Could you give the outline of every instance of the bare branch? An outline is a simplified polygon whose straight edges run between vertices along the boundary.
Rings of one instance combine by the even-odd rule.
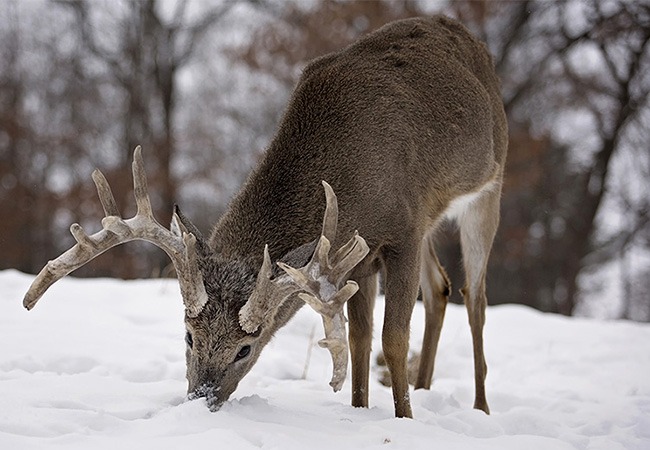
[[[177,67],[182,65],[190,58],[194,51],[196,45],[212,25],[228,13],[232,7],[236,4],[236,0],[226,0],[223,4],[204,14],[200,20],[191,25],[187,26],[186,31],[189,35],[185,42],[184,48],[174,51],[173,60],[173,64]]]

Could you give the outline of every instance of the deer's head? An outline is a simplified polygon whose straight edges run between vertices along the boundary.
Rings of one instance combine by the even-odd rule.
[[[323,181],[327,203],[321,237],[290,252],[274,264],[270,259],[268,247],[264,248],[262,258],[251,256],[249,260],[225,259],[213,252],[197,228],[175,207],[170,229],[163,228],[154,218],[147,190],[147,184],[140,146],[134,151],[133,174],[137,213],[132,219],[122,219],[109,186],[103,174],[96,169],[93,176],[105,214],[100,232],[88,236],[78,224],[72,224],[71,231],[77,244],[44,267],[33,282],[23,301],[26,309],[32,309],[48,288],[56,281],[112,247],[133,240],[146,240],[163,249],[174,263],[185,307],[187,380],[189,398],[205,397],[211,410],[215,410],[229,398],[242,378],[247,374],[274,333],[286,320],[293,303],[304,301],[322,315],[326,337],[320,345],[329,349],[335,364],[331,384],[336,391],[342,386],[347,368],[347,344],[342,307],[358,288],[355,282],[347,280],[348,273],[369,253],[365,241],[357,234],[330,258],[330,241],[335,238],[338,212],[335,196],[330,186]],[[261,258],[261,268],[255,267]]]
[[[210,250],[198,231],[177,209],[176,216],[191,233],[197,237],[198,264],[207,296],[206,304],[186,306],[185,314],[186,374],[188,382],[188,394],[190,398],[205,397],[211,410],[217,409],[234,391],[240,381],[251,369],[283,319],[281,309],[286,308],[292,294],[300,289],[279,266],[271,264],[266,250],[261,270],[249,262],[235,259],[224,259]],[[301,267],[308,262],[314,251],[315,243],[303,246],[282,259],[288,263]]]
[[[188,382],[188,394],[190,398],[206,397],[210,409],[216,409],[233,393],[239,382],[255,363],[263,347],[268,341],[264,333],[265,327],[261,326],[252,333],[245,332],[239,322],[239,312],[252,294],[255,284],[256,274],[245,264],[239,261],[223,261],[215,255],[202,254],[199,263],[208,301],[200,308],[186,308],[185,314],[186,374]]]

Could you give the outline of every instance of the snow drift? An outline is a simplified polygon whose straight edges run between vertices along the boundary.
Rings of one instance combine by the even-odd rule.
[[[469,329],[464,308],[450,304],[443,329],[432,390],[411,392],[415,420],[393,418],[392,393],[378,383],[380,368],[373,367],[369,410],[349,407],[350,381],[335,395],[327,384],[332,371],[329,354],[315,344],[322,334],[320,317],[306,307],[268,345],[256,366],[221,410],[212,414],[201,400],[186,402],[182,307],[179,289],[175,280],[128,281],[67,278],[55,284],[32,313],[24,310],[20,302],[33,277],[12,270],[0,272],[0,448],[146,449],[199,448],[224,449],[369,449],[374,448],[417,449],[650,449],[650,325],[623,322],[606,322],[546,315],[520,306],[488,307],[485,337],[488,366],[487,392],[492,415],[473,410],[473,364]],[[423,310],[418,304],[413,318],[411,348],[419,349],[424,325]],[[379,351],[383,303],[379,298],[375,313],[375,352]]]

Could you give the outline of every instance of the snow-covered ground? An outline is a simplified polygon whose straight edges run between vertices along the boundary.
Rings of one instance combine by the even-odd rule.
[[[202,400],[186,402],[182,309],[178,287],[174,280],[127,281],[67,278],[55,284],[31,313],[24,310],[20,302],[33,277],[9,270],[0,272],[0,449],[74,448],[79,449],[288,449],[472,449],[527,450],[548,449],[650,449],[650,326],[631,323],[573,319],[543,314],[518,306],[489,307],[485,335],[489,372],[487,385],[491,416],[472,409],[473,395],[472,353],[465,311],[459,306],[449,305],[431,391],[413,391],[414,420],[393,418],[391,391],[378,383],[380,368],[373,367],[369,410],[349,407],[349,379],[341,392],[333,394],[328,385],[331,367],[328,353],[314,344],[321,336],[320,317],[305,307],[265,350],[259,362],[220,411],[211,414]],[[419,348],[423,326],[422,308],[417,305],[412,328],[412,349]],[[380,325],[383,303],[378,299],[375,322]],[[379,333],[375,333],[375,352],[380,348]]]

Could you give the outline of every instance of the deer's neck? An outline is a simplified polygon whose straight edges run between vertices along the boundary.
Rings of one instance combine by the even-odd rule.
[[[283,303],[280,308],[278,312],[274,323],[272,329],[272,334],[273,334],[288,323],[301,308],[305,303],[297,295],[293,295]]]
[[[276,261],[294,249],[317,238],[320,232],[320,222],[324,209],[324,202],[321,201],[322,191],[319,178],[314,175],[313,180],[302,180],[304,170],[291,151],[280,148],[271,148],[266,159],[250,177],[240,192],[231,203],[227,211],[215,227],[210,240],[211,249],[223,257],[247,260],[258,267],[261,263],[264,246],[268,245],[272,261]]]

